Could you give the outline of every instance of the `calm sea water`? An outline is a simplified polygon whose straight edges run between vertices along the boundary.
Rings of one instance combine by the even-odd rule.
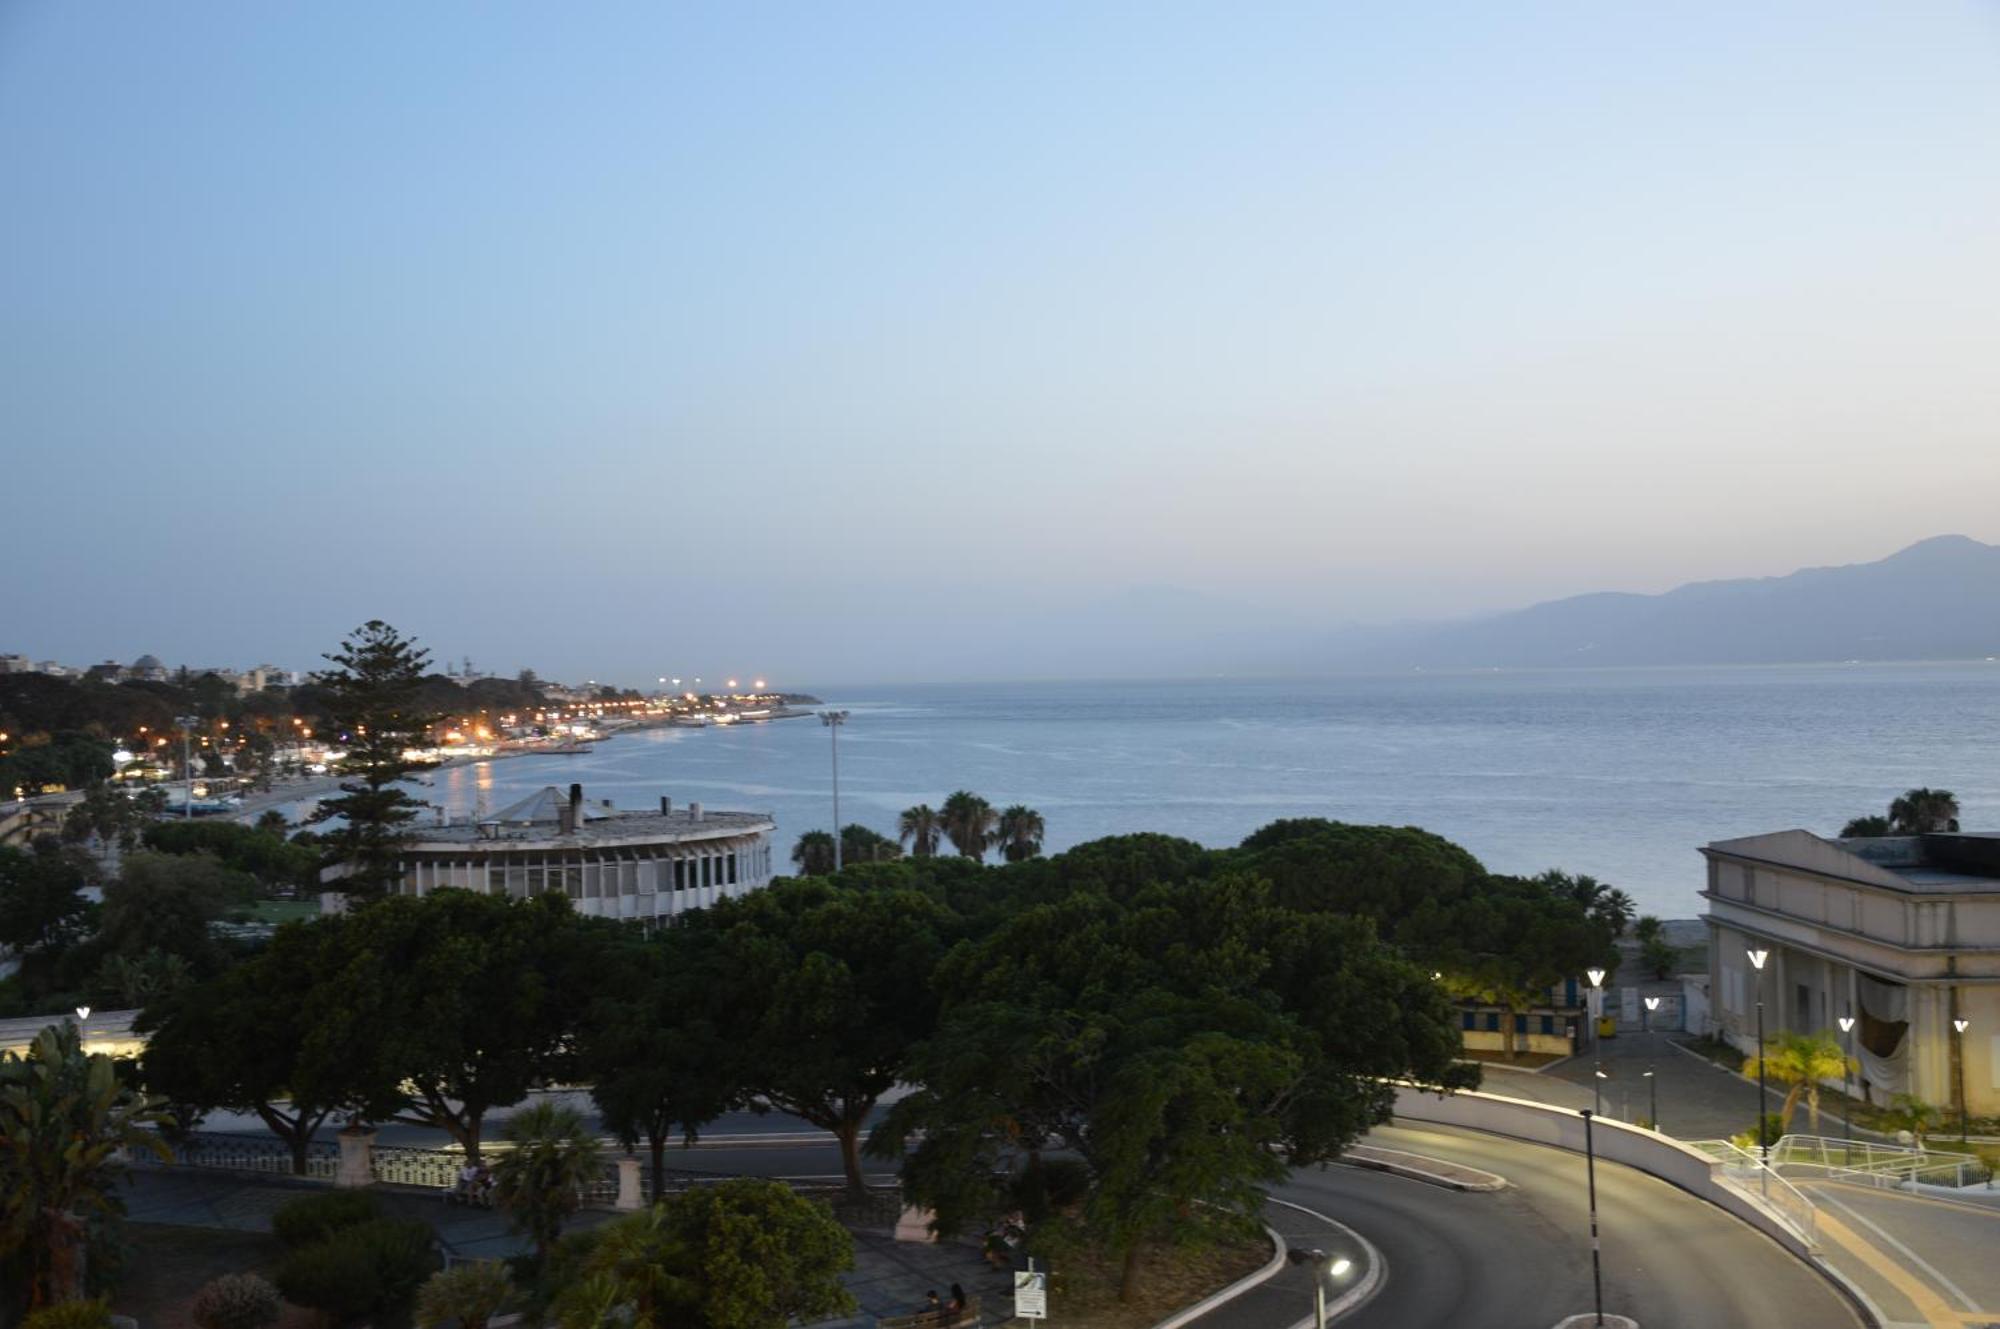
[[[1957,791],[1968,828],[2000,829],[2000,664],[1582,671],[1310,680],[894,686],[822,694],[852,714],[839,739],[841,816],[893,835],[899,810],[967,787],[998,805],[1025,802],[1045,815],[1050,851],[1109,834],[1156,830],[1224,846],[1277,817],[1308,816],[1425,827],[1461,843],[1496,871],[1529,872],[1555,866],[1596,875],[1632,892],[1644,911],[1685,918],[1699,912],[1703,867],[1695,848],[1712,839],[1796,827],[1828,833],[1914,784]],[[775,813],[783,854],[801,831],[831,826],[829,732],[814,719],[719,729],[661,729],[620,736],[585,755],[514,758],[440,773],[427,795],[455,815],[469,814],[482,797],[492,810],[542,785],[581,781],[588,796],[640,808],[659,797]]]

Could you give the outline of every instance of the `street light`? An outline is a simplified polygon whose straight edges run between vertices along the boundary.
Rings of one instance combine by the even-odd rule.
[[[1643,1032],[1650,1035],[1650,1016],[1658,1008],[1660,1001],[1659,996],[1648,996],[1643,999],[1643,1006],[1645,1011]]]
[[[1594,1105],[1594,1110],[1599,1116],[1602,1112],[1601,1101],[1602,1082],[1609,1078],[1600,1058],[1595,1064],[1593,1079]]]
[[[842,845],[838,793],[838,751],[837,738],[840,727],[846,722],[849,713],[845,710],[827,710],[819,713],[823,725],[829,729],[832,757],[833,827],[835,872],[840,872],[842,868]]]
[[[1591,1045],[1595,1046],[1599,1037],[1598,1023],[1602,1015],[1602,984],[1607,971],[1599,966],[1586,970],[1586,976],[1591,984],[1591,992],[1588,1004],[1591,1023]]]
[[[1352,1268],[1351,1261],[1344,1257],[1332,1260],[1329,1265],[1326,1253],[1319,1249],[1289,1248],[1286,1255],[1292,1264],[1309,1264],[1313,1271],[1314,1295],[1314,1329],[1326,1329],[1325,1276],[1342,1277]]]
[[[1956,1039],[1956,1074],[1961,1123],[1961,1145],[1967,1144],[1967,1122],[1969,1110],[1969,1104],[1966,1098],[1964,1083],[1964,1059],[1963,1036],[1970,1022],[1967,1018],[1954,1017],[1952,1021]]]
[[[1585,1126],[1590,1229],[1594,1292],[1595,1325],[1604,1325],[1600,1249],[1594,1178],[1594,1141],[1592,1124],[1594,1112],[1580,1110]]]
[[[1650,1061],[1643,1075],[1649,1086],[1649,1119],[1652,1128],[1656,1133],[1661,1131],[1657,1107],[1657,1080],[1654,1063]]]
[[[1764,1044],[1764,1002],[1760,976],[1770,953],[1763,949],[1747,949],[1746,954],[1756,972],[1756,1010],[1758,1089],[1753,1127],[1760,1149],[1760,1189],[1767,1190],[1768,1158],[1769,1147],[1764,1126],[1766,1103],[1765,1077],[1766,1073],[1766,1060],[1762,1055]]]
[[[1852,1032],[1857,1020],[1852,1016],[1841,1016],[1837,1022],[1845,1040],[1845,1058],[1843,1068],[1843,1081],[1849,1100],[1844,1112],[1844,1135],[1849,1155],[1851,1154],[1852,1132],[1852,1109],[1853,1089],[1852,1070],[1855,1065]]]

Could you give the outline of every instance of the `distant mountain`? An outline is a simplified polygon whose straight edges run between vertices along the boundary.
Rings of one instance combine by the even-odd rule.
[[[2000,547],[1955,534],[1924,540],[1877,562],[1802,570],[1783,577],[1693,583],[1662,594],[1595,593],[1562,599],[1470,622],[1421,630],[1348,656],[1347,664],[1439,668],[1608,666],[1981,658],[2000,654]]]

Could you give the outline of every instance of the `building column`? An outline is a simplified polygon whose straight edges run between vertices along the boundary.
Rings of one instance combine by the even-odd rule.
[[[356,1188],[372,1186],[374,1182],[372,1170],[372,1146],[377,1133],[373,1129],[351,1126],[341,1130],[338,1135],[340,1155],[333,1184],[336,1188]]]
[[[624,1155],[617,1160],[618,1176],[618,1188],[614,1208],[623,1211],[636,1210],[643,1207],[643,1188],[641,1183],[640,1160],[634,1155]]]

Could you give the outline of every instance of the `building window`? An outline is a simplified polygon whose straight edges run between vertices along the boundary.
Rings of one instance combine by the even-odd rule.
[[[738,865],[736,852],[732,851],[727,856],[727,883],[733,885],[738,883]]]
[[[1475,1030],[1476,1025],[1474,1012],[1468,1010],[1462,1013],[1462,1030],[1471,1031]]]
[[[1544,1035],[1553,1035],[1555,1031],[1555,1021],[1553,1015],[1541,1015],[1540,1020],[1540,1032]]]
[[[1500,1029],[1500,1018],[1498,1012],[1487,1012],[1485,1018],[1487,1031],[1497,1033]]]

